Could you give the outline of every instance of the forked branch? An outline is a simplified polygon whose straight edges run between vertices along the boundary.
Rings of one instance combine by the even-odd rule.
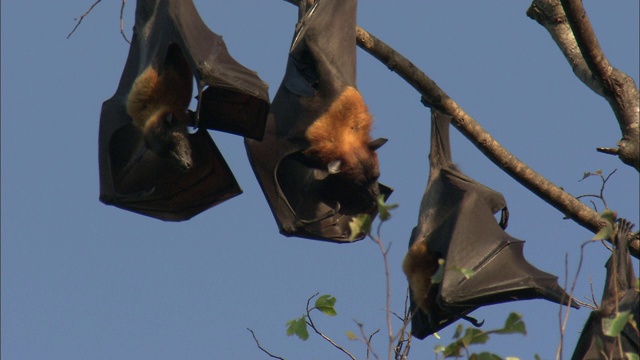
[[[536,21],[548,31],[568,61],[577,77],[592,90],[606,99],[612,108],[622,133],[622,138],[618,143],[618,148],[596,148],[600,152],[617,155],[626,164],[640,171],[640,130],[639,125],[640,93],[633,79],[610,64],[602,50],[592,27],[581,0],[534,0],[527,12],[528,16]]]

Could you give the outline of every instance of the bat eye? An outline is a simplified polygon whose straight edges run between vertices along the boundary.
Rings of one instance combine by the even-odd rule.
[[[174,124],[174,119],[175,119],[172,113],[168,113],[163,119],[164,120],[164,124],[168,126],[173,126]]]

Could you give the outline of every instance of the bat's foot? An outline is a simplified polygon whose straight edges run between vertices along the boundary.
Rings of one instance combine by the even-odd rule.
[[[467,321],[471,323],[472,325],[476,327],[480,327],[484,324],[484,320],[483,320],[480,322],[478,322],[478,320],[472,317],[464,315],[464,316],[461,317],[462,319]]]

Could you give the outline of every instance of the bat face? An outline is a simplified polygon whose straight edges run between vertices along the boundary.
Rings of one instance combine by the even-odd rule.
[[[158,65],[152,64],[143,71],[135,80],[127,98],[127,113],[138,128],[142,133],[146,147],[160,157],[168,159],[179,169],[186,172],[192,165],[191,149],[188,140],[187,126],[191,123],[187,113],[192,94],[193,74],[178,45],[170,43],[165,60]]]
[[[189,145],[187,127],[188,121],[186,113],[173,112],[167,111],[161,111],[156,114],[148,121],[143,130],[145,144],[148,149],[160,157],[167,159],[182,172],[188,172],[193,163],[190,143]]]
[[[285,76],[271,106],[264,137],[261,142],[247,139],[245,143],[251,164],[278,224],[281,234],[335,242],[349,242],[350,230],[349,223],[354,216],[365,213],[375,216],[377,209],[377,197],[381,195],[386,199],[392,190],[378,183],[380,173],[376,151],[385,140],[371,140],[372,117],[355,85],[355,30],[356,0],[319,0],[299,21],[290,52]]]
[[[203,211],[242,192],[228,166],[205,129],[216,129],[258,139],[263,136],[269,104],[266,84],[260,80],[254,72],[243,67],[228,54],[222,38],[207,28],[190,0],[137,0],[136,21],[130,50],[118,88],[114,96],[103,104],[101,115],[99,146],[101,201],[128,210],[164,220],[177,221],[186,220]],[[192,99],[194,77],[197,84],[198,107],[195,112],[187,109]],[[192,134],[188,127],[198,125],[198,131]]]
[[[411,291],[412,336],[422,339],[461,318],[476,322],[466,315],[481,306],[519,300],[542,298],[565,305],[569,297],[557,283],[557,277],[539,270],[526,261],[523,255],[523,241],[513,238],[504,231],[507,221],[506,202],[501,194],[473,180],[460,172],[452,163],[448,132],[450,118],[432,109],[432,126],[429,182],[421,203],[418,225],[413,231],[409,245],[409,250],[403,262],[403,269],[407,277]],[[431,279],[439,268],[438,259],[444,260],[442,280],[436,283]],[[502,219],[499,224],[493,216],[502,210]],[[570,302],[571,306],[577,307],[576,302]]]

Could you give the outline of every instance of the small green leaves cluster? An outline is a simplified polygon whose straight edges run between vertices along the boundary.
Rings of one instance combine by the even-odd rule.
[[[304,315],[299,318],[293,319],[286,323],[288,336],[296,335],[305,342],[310,337],[307,329],[308,321],[308,315]],[[329,316],[335,316],[337,313],[334,307],[337,299],[329,294],[325,294],[317,298],[313,308],[307,310],[307,314],[311,311],[315,309]]]
[[[458,325],[453,336],[455,341],[446,346],[438,345],[433,349],[436,353],[441,354],[445,358],[457,358],[462,356],[462,352],[468,353],[469,347],[474,344],[485,344],[489,339],[491,334],[521,334],[526,335],[526,329],[525,324],[520,314],[513,312],[508,317],[503,327],[499,329],[484,331],[474,327],[469,327],[465,329],[462,325]],[[468,354],[468,358],[474,360],[502,360],[502,358],[496,354],[485,352]],[[509,359],[516,359],[514,358],[506,358]]]
[[[602,328],[603,332],[606,336],[613,337],[618,337],[621,333],[625,326],[629,321],[633,320],[633,316],[630,311],[624,311],[616,314],[615,318],[608,318],[606,317],[602,318]]]
[[[583,173],[583,177],[578,181],[580,181],[584,180],[592,176],[602,176],[602,171],[603,170],[599,169],[594,172],[585,172]]]
[[[360,214],[352,219],[349,224],[351,232],[349,239],[351,242],[361,234],[371,235],[371,226],[374,219],[368,214]],[[396,204],[386,204],[382,195],[377,198],[378,211],[378,215],[381,223],[386,221],[391,218],[391,211],[399,206]]]
[[[286,323],[287,327],[287,335],[290,336],[295,335],[304,341],[305,341],[309,338],[309,334],[307,329],[306,316],[304,314],[301,318],[293,319]]]

